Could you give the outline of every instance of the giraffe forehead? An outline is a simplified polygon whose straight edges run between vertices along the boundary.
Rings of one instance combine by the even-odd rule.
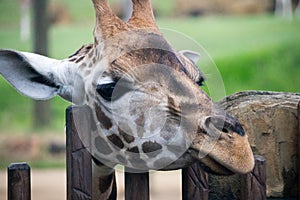
[[[152,48],[145,48],[141,49],[133,50],[121,56],[112,62],[112,69],[126,71],[130,70],[133,68],[148,64],[159,64],[172,67],[175,69],[178,69],[185,70],[184,67],[181,62],[177,57],[176,54],[168,50]]]

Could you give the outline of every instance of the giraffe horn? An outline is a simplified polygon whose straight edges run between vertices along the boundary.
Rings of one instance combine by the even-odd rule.
[[[151,0],[132,0],[133,8],[133,12],[131,17],[128,22],[131,25],[141,28],[152,28],[158,30],[158,28],[155,22],[155,20],[153,10],[151,4]]]
[[[96,16],[96,23],[94,31],[95,43],[97,43],[108,38],[117,34],[120,32],[128,29],[127,24],[124,22],[114,14],[109,5],[107,0],[92,0],[94,5]]]

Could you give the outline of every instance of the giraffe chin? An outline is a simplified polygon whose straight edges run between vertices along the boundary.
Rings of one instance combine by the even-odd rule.
[[[229,176],[234,174],[236,173],[232,171],[221,164],[212,158],[208,155],[200,159],[199,160],[199,156],[198,158],[199,153],[198,151],[193,149],[189,149],[189,151],[194,158],[198,160],[199,164],[203,170],[207,172],[208,173],[216,175],[225,176]]]

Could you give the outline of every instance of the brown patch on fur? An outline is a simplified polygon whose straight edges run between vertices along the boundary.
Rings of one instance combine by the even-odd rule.
[[[146,152],[148,156],[151,157],[156,157],[160,152],[161,154],[162,149],[162,145],[159,144],[155,142],[147,141],[149,142],[144,142],[142,145],[142,149],[145,154]]]
[[[111,154],[113,152],[107,143],[107,141],[104,141],[106,140],[101,137],[99,135],[95,140],[95,146],[96,148],[99,152],[104,154],[107,155]]]
[[[145,132],[145,127],[144,129],[145,123],[145,117],[143,113],[140,113],[139,116],[135,121],[137,126],[137,130],[138,136],[142,138]]]
[[[79,63],[81,61],[86,57],[84,56],[82,56],[78,58],[75,62],[75,63]]]
[[[109,130],[113,125],[111,121],[111,118],[110,120],[96,103],[95,104],[95,110],[98,121],[102,124],[105,129]]]
[[[83,68],[84,68],[88,65],[86,63],[82,63],[80,67]]]
[[[122,136],[127,143],[131,143],[134,142],[135,138],[133,136],[126,133],[122,130],[119,128],[118,129],[120,136]]]
[[[120,138],[115,134],[113,134],[107,137],[109,141],[110,141],[116,146],[121,149],[124,148],[124,144]]]
[[[127,152],[136,153],[138,154],[139,152],[139,150],[137,146],[127,149]]]
[[[76,60],[78,57],[84,56],[89,53],[93,46],[93,44],[86,44],[88,45],[84,45],[78,50],[73,54],[67,58],[71,59],[72,60],[68,60],[72,62]],[[73,58],[74,56],[75,58]],[[72,59],[76,59],[74,60]]]

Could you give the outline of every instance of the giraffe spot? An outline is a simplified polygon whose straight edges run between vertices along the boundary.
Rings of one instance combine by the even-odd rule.
[[[159,144],[155,142],[147,141],[149,142],[144,142],[142,145],[142,149],[144,153],[147,153],[147,156],[150,157],[156,157],[160,152],[161,154],[162,149],[162,145]]]
[[[148,167],[146,161],[145,161],[140,158],[139,150],[137,146],[134,147],[126,150],[128,151],[126,152],[130,152],[132,153],[128,155],[128,160],[134,168],[137,168],[142,170],[144,169],[148,169]]]
[[[83,68],[84,68],[88,65],[86,63],[82,63],[80,67]]]
[[[126,158],[122,157],[124,156],[118,155],[116,156],[117,160],[121,163],[119,164],[127,165],[128,162],[127,162]]]
[[[107,143],[107,141],[104,141],[106,140],[101,137],[99,135],[95,140],[95,146],[96,148],[99,152],[104,154],[107,155],[111,154],[113,152]]]
[[[134,142],[135,138],[133,136],[126,133],[122,130],[119,128],[118,129],[119,133],[124,139],[127,143],[130,143]]]
[[[124,148],[124,144],[120,138],[120,137],[114,134],[111,135],[107,137],[109,140],[111,142],[116,146],[121,149]]]
[[[97,104],[95,104],[95,110],[98,121],[102,124],[105,129],[109,130],[113,125],[111,121],[105,114]]]
[[[74,62],[77,58],[76,57],[74,58],[69,59],[70,62]]]
[[[93,56],[94,52],[92,51],[91,50],[88,54],[88,58],[91,58]]]
[[[157,160],[153,163],[154,168],[157,169],[161,169],[168,166],[169,165],[173,162],[175,162],[171,159],[166,157],[162,158],[161,158]]]
[[[96,46],[97,44],[98,46],[99,42],[98,39],[95,37],[94,41]]]
[[[92,60],[92,63],[95,64],[96,63],[96,59],[95,56]]]
[[[75,62],[75,63],[79,63],[81,61],[86,57],[84,56],[82,56],[78,58]]]
[[[177,156],[179,156],[185,152],[185,148],[184,150],[182,147],[174,145],[167,145],[167,149],[173,153]]]
[[[143,170],[148,169],[148,167],[147,162],[139,158],[135,159],[133,159],[129,158],[129,162],[131,163],[133,167],[139,169],[139,170]]]
[[[127,152],[135,153],[138,154],[139,152],[139,150],[137,146],[127,149]]]
[[[107,176],[100,176],[99,179],[99,189],[101,193],[105,193],[109,188],[112,184],[112,181],[114,181],[114,173],[111,174]]]
[[[135,120],[137,127],[137,132],[139,137],[143,137],[145,130],[144,125],[145,127],[145,118],[144,114],[140,114],[138,118]]]
[[[176,107],[174,99],[172,97],[168,97],[168,106],[171,107]]]

